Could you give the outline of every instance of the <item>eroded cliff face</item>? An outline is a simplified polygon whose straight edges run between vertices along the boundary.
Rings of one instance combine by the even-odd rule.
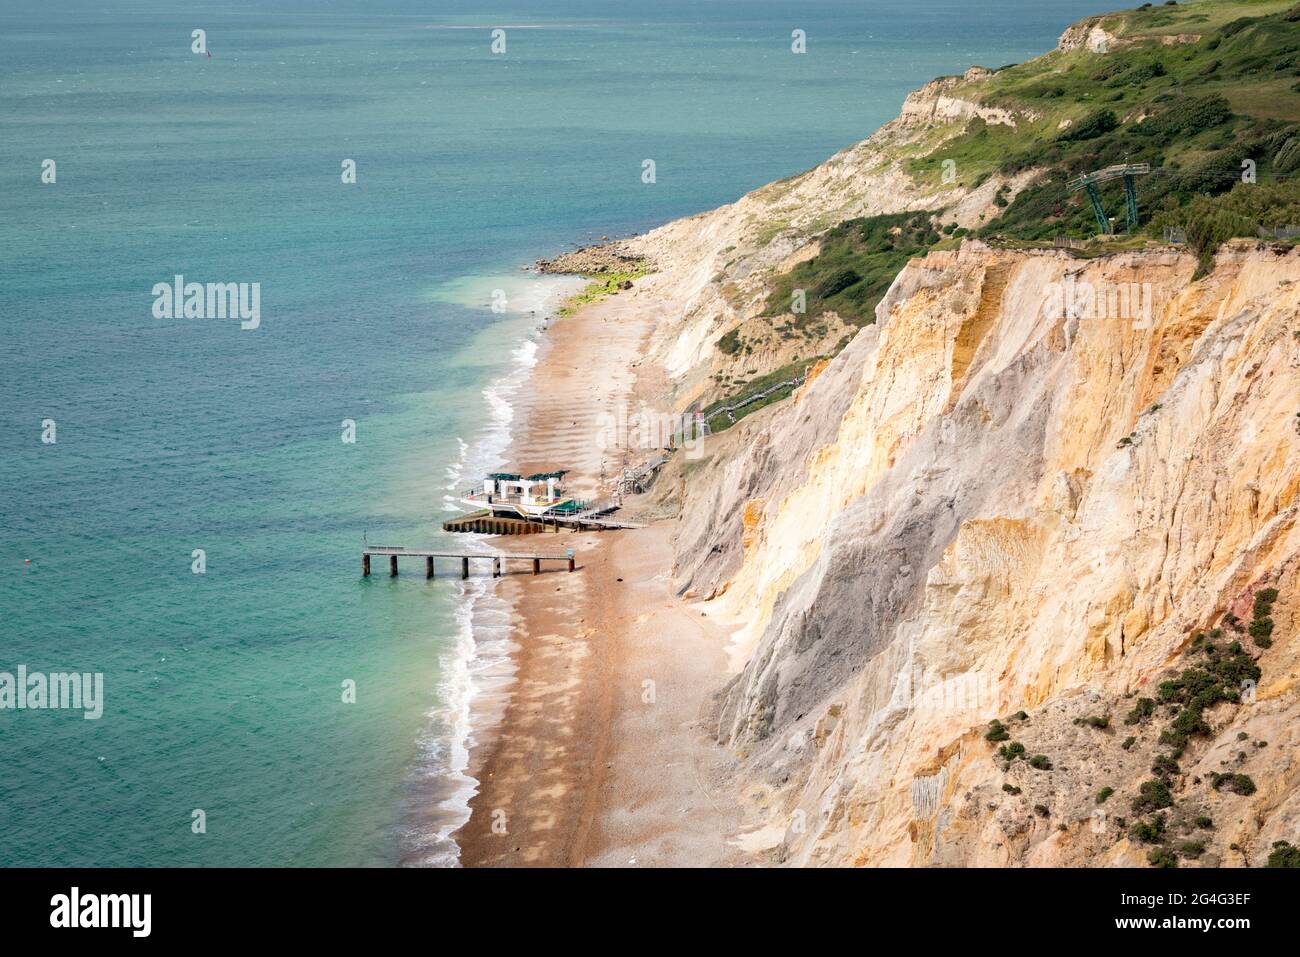
[[[813,339],[788,342],[760,332],[777,324],[771,318],[757,319],[765,305],[771,277],[817,254],[817,234],[844,220],[912,210],[944,210],[944,220],[971,229],[996,213],[995,198],[1015,197],[1037,174],[1030,169],[1011,176],[991,175],[977,184],[960,178],[938,186],[917,181],[908,173],[907,161],[930,151],[964,129],[969,118],[987,115],[991,122],[1015,123],[1013,114],[953,94],[950,82],[939,80],[910,95],[902,116],[807,172],[765,186],[728,205],[666,225],[621,245],[630,253],[657,264],[658,273],[637,282],[646,294],[674,304],[672,320],[661,325],[651,345],[651,358],[666,369],[677,385],[678,404],[715,398],[709,378],[720,371],[746,375],[765,374],[797,357],[828,353],[857,328],[830,318],[825,332]],[[722,334],[746,325],[759,348],[743,357],[728,357],[715,347]],[[976,68],[957,80],[975,84],[986,72]]]
[[[1002,251],[969,241],[958,251],[933,253],[906,266],[868,327],[792,400],[741,421],[683,483],[677,581],[708,613],[733,623],[736,678],[719,698],[718,738],[741,757],[740,776],[771,810],[776,859],[805,864],[1144,864],[1147,850],[1127,837],[1131,802],[1147,778],[1166,711],[1128,728],[1121,717],[1182,661],[1194,631],[1213,627],[1228,609],[1249,620],[1251,599],[1260,588],[1277,587],[1275,642],[1264,650],[1237,633],[1263,672],[1245,704],[1220,703],[1207,713],[1213,733],[1196,736],[1179,759],[1171,829],[1208,815],[1203,862],[1261,861],[1271,842],[1300,832],[1300,696],[1297,692],[1300,446],[1300,253],[1245,242],[1224,248],[1211,275],[1194,281],[1195,259],[1171,248],[1077,261],[1061,251]],[[1053,770],[999,760],[984,735],[989,722],[1024,710],[1013,736]],[[1248,797],[1212,787],[1211,775],[1247,772],[1259,788]],[[1115,793],[1101,810],[1095,796],[1105,786]],[[1106,729],[1078,722],[1108,716]]]
[[[945,240],[903,268],[864,329],[825,314],[823,338],[786,344],[763,331],[781,326],[766,307],[775,279],[818,254],[822,234],[849,218],[931,210],[931,223],[978,227],[1044,171],[952,182],[913,178],[916,162],[971,125],[1020,129],[1064,121],[1014,110],[997,92],[997,73],[978,68],[935,81],[908,97],[899,119],[815,169],[625,244],[660,269],[636,285],[664,314],[648,346],[676,410],[723,395],[716,384],[826,353],[794,395],[706,439],[702,457],[675,456],[652,494],[654,515],[678,512],[674,584],[706,614],[731,625],[733,680],[716,696],[716,738],[736,755],[736,786],[763,824],[742,843],[776,863],[845,865],[1144,865],[1154,846],[1191,864],[1260,865],[1275,840],[1300,844],[1300,364],[1300,249],[1237,239],[1222,247],[1206,276],[1186,249],[1155,243],[1087,258],[1071,252]],[[1073,26],[1048,58],[1095,58],[1127,46],[1194,42],[1195,35],[1143,33],[1127,16],[1109,15]],[[1260,600],[1271,617],[1272,641],[1247,629]],[[719,336],[744,330],[745,355],[722,355]],[[1134,823],[1164,831],[1156,846]]]

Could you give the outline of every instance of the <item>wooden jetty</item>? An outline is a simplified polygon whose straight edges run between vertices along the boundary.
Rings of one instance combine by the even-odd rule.
[[[425,559],[426,578],[431,579],[435,577],[435,559],[459,559],[461,563],[461,579],[469,578],[470,559],[491,560],[493,577],[501,577],[504,561],[531,561],[533,575],[540,574],[542,562],[566,562],[569,573],[576,569],[576,557],[572,548],[561,554],[502,554],[418,549],[399,546],[368,546],[363,550],[362,565],[363,577],[371,574],[371,555],[389,558],[390,576],[398,576],[398,557],[421,557]]]

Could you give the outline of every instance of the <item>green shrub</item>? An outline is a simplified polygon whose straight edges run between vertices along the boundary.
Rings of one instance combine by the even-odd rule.
[[[1158,814],[1149,822],[1137,821],[1128,832],[1131,838],[1142,843],[1160,843],[1164,838],[1166,819],[1164,814]]]
[[[1248,796],[1256,792],[1256,785],[1248,775],[1237,773],[1216,773],[1212,777],[1212,785],[1215,790],[1222,790],[1225,786],[1231,791],[1239,795]]]
[[[1157,848],[1149,852],[1147,857],[1148,861],[1152,866],[1160,868],[1174,868],[1178,867],[1178,860],[1175,854],[1171,851],[1165,848]]]
[[[1213,829],[1213,820],[1208,816],[1202,815],[1195,818],[1194,822],[1197,827],[1203,829]]]
[[[801,326],[832,310],[849,322],[864,326],[873,321],[875,308],[903,266],[914,256],[922,255],[943,238],[931,221],[931,213],[922,211],[892,214],[846,220],[828,230],[820,237],[818,255],[772,280],[762,315],[772,317],[788,314],[794,288],[808,290],[806,312],[794,320]],[[955,228],[952,235],[960,235],[963,231]]]
[[[1275,841],[1265,866],[1269,868],[1300,868],[1300,847],[1293,846],[1288,841]]]
[[[1217,93],[1200,96],[1180,98],[1162,112],[1137,126],[1138,132],[1151,137],[1162,143],[1167,143],[1176,138],[1185,138],[1221,125],[1234,116],[1226,99]]]
[[[1248,630],[1249,635],[1255,640],[1256,644],[1262,645],[1263,641],[1268,641],[1271,645],[1271,635],[1274,629],[1274,623],[1271,617],[1263,617],[1261,618],[1255,618],[1251,623]]]
[[[1134,707],[1128,713],[1125,718],[1125,725],[1133,725],[1139,723],[1149,717],[1154,712],[1155,706],[1154,699],[1143,697],[1138,699]]]
[[[1008,762],[1012,762],[1025,756],[1025,748],[1021,743],[1012,741],[1009,745],[1004,745],[998,749],[998,755]]]
[[[1101,789],[1096,796],[1096,804],[1104,804],[1114,793],[1114,789],[1108,786]]]
[[[1002,786],[1002,790],[1007,793],[1013,795],[1017,795],[1021,793],[1021,789],[1017,787],[1013,786],[1008,783],[1004,783]]]
[[[1177,173],[1173,182],[1175,189],[1188,193],[1212,195],[1224,192],[1234,187],[1240,180],[1242,170],[1241,161],[1244,157],[1241,149],[1224,149],[1211,154],[1188,168]]]
[[[1199,255],[1202,274],[1211,267],[1214,254],[1223,242],[1234,237],[1255,237],[1259,226],[1281,226],[1300,222],[1300,182],[1289,180],[1283,182],[1250,184],[1236,183],[1231,191],[1215,196],[1195,196],[1186,203],[1162,211],[1151,219],[1151,231],[1158,235],[1166,225],[1185,229],[1189,247]]]
[[[852,268],[845,268],[835,272],[817,285],[813,290],[813,294],[820,299],[828,299],[861,281],[862,277]]]
[[[995,719],[989,723],[989,728],[984,737],[986,741],[994,742],[1008,740],[1010,736],[1009,732],[999,720]]]
[[[1273,644],[1271,636],[1275,626],[1271,616],[1272,606],[1279,594],[1275,587],[1258,590],[1254,598],[1253,618],[1248,629],[1248,633],[1259,647],[1267,649]]]
[[[1179,845],[1178,852],[1184,857],[1191,859],[1199,858],[1203,854],[1205,849],[1205,845],[1204,841],[1188,841]]]
[[[1180,773],[1180,768],[1177,762],[1171,757],[1167,755],[1158,755],[1153,763],[1152,772],[1162,779],[1167,781],[1170,776]]]
[[[1144,782],[1140,787],[1139,796],[1133,799],[1132,809],[1139,814],[1173,806],[1173,799],[1168,786],[1163,780],[1154,779]]]
[[[1052,770],[1052,765],[1049,759],[1044,754],[1037,754],[1029,759],[1030,766],[1038,770],[1042,770],[1047,771]]]
[[[1219,653],[1215,646],[1207,643],[1205,647],[1208,660],[1204,666],[1189,668],[1159,684],[1157,693],[1161,703],[1182,705],[1172,723],[1160,734],[1160,742],[1173,748],[1175,758],[1181,754],[1191,736],[1209,734],[1212,730],[1204,717],[1204,710],[1221,701],[1239,702],[1241,684],[1248,679],[1258,681],[1261,671],[1253,659],[1238,647],[1235,652]]]
[[[1092,139],[1103,135],[1113,130],[1119,125],[1118,120],[1114,112],[1108,109],[1101,109],[1090,114],[1073,124],[1056,138],[1058,142],[1074,142]]]
[[[1259,590],[1254,597],[1254,605],[1256,609],[1262,609],[1267,613],[1271,606],[1279,596],[1279,591],[1272,587]]]

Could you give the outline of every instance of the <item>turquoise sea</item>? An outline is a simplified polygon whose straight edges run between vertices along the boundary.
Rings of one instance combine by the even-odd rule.
[[[468,598],[459,580],[359,575],[362,541],[436,542],[449,488],[492,460],[508,432],[508,389],[518,387],[544,292],[519,267],[600,235],[622,235],[734,199],[751,188],[810,167],[893,117],[908,89],[976,62],[993,67],[1047,51],[1068,22],[1106,7],[1095,0],[800,0],[414,2],[410,0],[0,3],[0,670],[103,672],[106,704],[98,721],[72,711],[0,710],[0,865],[375,865],[456,860],[435,803],[456,798],[458,691],[474,641],[464,628]],[[261,327],[245,332],[234,319],[155,319],[151,289],[179,274],[194,282],[260,282]],[[486,308],[492,288],[506,288],[513,308],[503,316]],[[808,33],[807,55],[789,52],[794,28]],[[506,29],[506,53],[491,52],[491,29]],[[644,158],[657,162],[656,184],[640,182]],[[191,51],[193,30],[205,30],[208,56]],[[356,184],[340,181],[345,158],[356,161]],[[356,443],[341,441],[343,419],[356,422]],[[205,551],[206,573],[192,572],[194,549]],[[194,810],[205,812],[207,833],[192,832]],[[55,160],[55,182],[41,182],[44,160]],[[55,422],[55,443],[41,441],[46,419]],[[350,679],[357,703],[340,700]]]

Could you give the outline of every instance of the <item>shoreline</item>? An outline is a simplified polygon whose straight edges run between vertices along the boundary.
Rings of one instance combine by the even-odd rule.
[[[467,823],[453,833],[462,866],[697,865],[724,863],[738,854],[725,840],[738,829],[739,809],[709,789],[727,755],[714,745],[706,713],[726,677],[725,636],[714,624],[670,594],[673,520],[636,530],[556,533],[555,546],[575,548],[580,565],[576,573],[510,574],[500,579],[497,593],[512,610],[512,678],[491,698],[477,701],[467,773],[478,781]],[[566,486],[576,496],[587,497],[649,451],[603,448],[602,429],[636,401],[654,402],[663,384],[657,369],[638,368],[659,313],[672,305],[649,294],[638,286],[583,306],[549,323],[539,355],[517,396],[506,460],[515,468],[560,466],[574,469]],[[504,552],[552,545],[552,535],[484,539],[484,543]],[[492,705],[491,726],[479,726],[480,710]],[[664,762],[646,762],[649,754],[660,754]]]
[[[474,578],[454,584],[453,613],[457,627],[450,646],[439,659],[438,705],[428,712],[429,724],[419,741],[422,756],[411,782],[406,834],[396,861],[401,866],[458,866],[461,851],[453,835],[470,817],[470,802],[479,789],[474,759],[503,715],[514,679],[513,609],[491,578]],[[447,287],[454,302],[488,309],[503,286],[514,304],[493,328],[518,332],[508,365],[482,388],[488,425],[468,443],[460,439],[461,457],[447,465],[441,505],[448,516],[461,511],[457,491],[471,478],[467,473],[501,467],[514,437],[517,395],[528,386],[533,369],[548,346],[545,335],[546,321],[572,295],[582,288],[581,281],[554,276],[524,280],[503,274],[462,280]],[[494,552],[493,540],[484,536],[469,536],[479,547]]]

